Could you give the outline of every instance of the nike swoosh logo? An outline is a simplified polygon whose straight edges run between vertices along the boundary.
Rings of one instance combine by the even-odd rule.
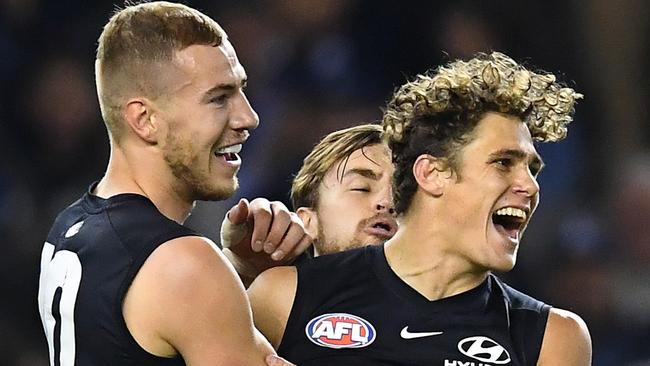
[[[426,337],[432,336],[439,335],[443,334],[443,332],[409,332],[408,330],[408,326],[406,326],[401,330],[400,335],[403,339],[412,339]]]

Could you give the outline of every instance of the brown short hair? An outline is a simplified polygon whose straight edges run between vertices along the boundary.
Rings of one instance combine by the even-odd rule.
[[[156,98],[166,90],[156,82],[160,77],[161,68],[172,60],[174,53],[194,44],[219,46],[226,37],[225,32],[214,20],[199,11],[184,5],[161,1],[155,1],[128,6],[116,12],[105,26],[99,38],[95,66],[97,91],[103,119],[112,138],[119,138],[122,127],[121,107],[127,97],[135,93],[152,98]]]
[[[455,61],[417,77],[399,88],[392,97],[383,118],[384,135],[392,154],[392,159],[395,166],[393,185],[395,207],[397,214],[406,212],[417,189],[417,184],[412,173],[412,165],[420,154],[429,154],[443,159],[451,170],[458,174],[458,151],[471,140],[473,130],[486,112],[496,112],[519,117],[528,127],[534,140],[544,142],[561,140],[566,136],[568,123],[572,121],[575,101],[584,96],[557,82],[553,74],[530,71],[502,53],[494,52],[490,54],[481,53],[468,61]]]
[[[318,201],[318,192],[320,184],[328,171],[337,163],[348,157],[355,151],[364,147],[382,143],[381,135],[383,130],[379,124],[364,124],[330,133],[318,143],[304,160],[300,170],[293,180],[291,192],[291,197],[293,208],[306,207],[316,208]]]

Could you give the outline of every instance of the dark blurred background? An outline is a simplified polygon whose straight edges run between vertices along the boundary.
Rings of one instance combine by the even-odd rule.
[[[594,365],[650,365],[650,131],[648,101],[650,94],[648,24],[650,3],[644,0],[440,1],[302,0],[262,0],[254,1],[185,1],[216,19],[226,29],[249,76],[248,95],[262,122],[244,149],[238,197],[262,196],[287,202],[291,178],[314,143],[326,133],[362,122],[380,120],[381,109],[394,89],[409,77],[443,62],[482,51],[499,50],[531,66],[560,74],[563,80],[584,94],[566,141],[538,147],[548,164],[541,176],[542,202],[524,240],[517,268],[505,277],[516,287],[551,304],[576,311],[589,323],[594,345]],[[48,366],[46,346],[36,304],[39,257],[43,242],[56,213],[78,197],[92,181],[100,178],[107,163],[108,145],[94,90],[93,63],[97,37],[116,4],[110,1],[52,0],[0,0],[0,234],[6,251],[0,258],[0,365]],[[188,224],[218,241],[218,230],[225,211],[236,201],[199,204]]]

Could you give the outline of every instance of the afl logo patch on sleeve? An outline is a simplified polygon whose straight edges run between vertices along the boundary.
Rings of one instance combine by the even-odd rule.
[[[364,319],[354,315],[343,313],[332,313],[318,316],[310,321],[305,328],[307,338],[312,342],[319,346],[338,349],[347,348],[361,348],[369,345],[376,339],[376,332],[371,323]]]

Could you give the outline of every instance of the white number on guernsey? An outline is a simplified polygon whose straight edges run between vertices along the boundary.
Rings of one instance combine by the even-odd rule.
[[[39,281],[39,291],[38,296],[39,310],[48,343],[50,362],[50,366],[74,366],[75,356],[74,308],[81,279],[82,269],[78,256],[74,253],[66,250],[58,251],[53,258],[54,246],[46,241],[44,245],[41,257],[41,271]]]

